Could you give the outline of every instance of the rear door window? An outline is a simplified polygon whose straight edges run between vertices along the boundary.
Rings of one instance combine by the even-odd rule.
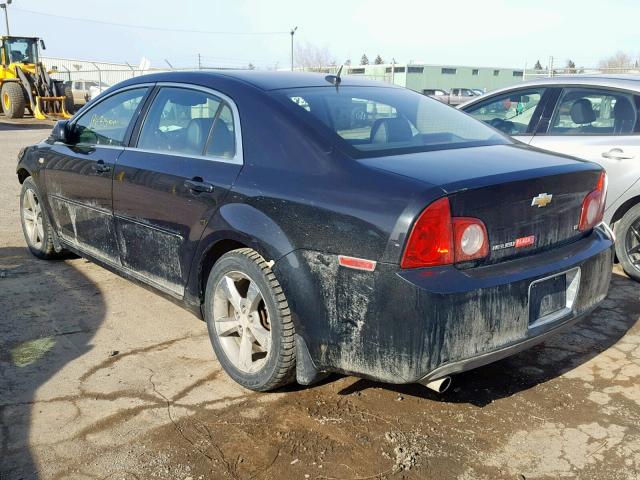
[[[206,155],[215,157],[232,158],[235,154],[235,133],[233,115],[229,105],[220,98],[207,92],[177,87],[162,87],[153,101],[141,130],[137,146],[142,149],[160,152],[194,155]]]
[[[613,90],[582,88],[565,88],[562,93],[551,119],[548,134],[557,136],[568,135],[627,135],[637,132],[638,118],[637,102],[633,95],[624,92]]]
[[[520,135],[532,132],[535,127],[532,123],[537,108],[540,103],[545,91],[543,88],[538,88],[506,93],[492,97],[468,107],[464,111],[477,119],[482,121],[507,134],[512,135]]]

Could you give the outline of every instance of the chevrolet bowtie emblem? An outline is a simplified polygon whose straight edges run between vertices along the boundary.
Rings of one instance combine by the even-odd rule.
[[[531,207],[536,206],[539,208],[545,207],[551,203],[553,196],[552,194],[542,193],[532,199]]]

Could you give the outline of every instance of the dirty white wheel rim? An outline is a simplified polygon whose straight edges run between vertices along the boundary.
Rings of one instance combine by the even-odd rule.
[[[255,373],[263,367],[268,359],[272,343],[272,336],[269,317],[263,296],[256,282],[243,272],[233,271],[223,276],[216,286],[213,304],[213,321],[216,334],[227,358],[239,370],[245,373]]]
[[[41,207],[36,194],[32,189],[26,189],[25,192],[23,202],[22,214],[25,227],[25,232],[30,244],[37,249],[41,249],[44,237],[44,233]]]

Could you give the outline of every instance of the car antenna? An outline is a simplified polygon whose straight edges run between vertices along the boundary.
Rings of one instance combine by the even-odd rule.
[[[336,86],[336,88],[338,87],[341,82],[341,74],[343,67],[343,65],[341,65],[338,70],[336,74],[337,75],[326,75],[325,80],[332,84]]]

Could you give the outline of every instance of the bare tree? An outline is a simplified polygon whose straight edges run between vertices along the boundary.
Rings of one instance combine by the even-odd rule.
[[[624,52],[618,51],[612,56],[602,60],[599,63],[599,67],[603,69],[618,69],[622,70],[631,68],[633,64],[632,58]]]
[[[344,63],[344,65],[349,66],[353,63],[352,62],[350,58],[347,58]]]
[[[321,47],[307,42],[303,44],[296,44],[294,59],[296,67],[309,68],[317,68],[336,64],[336,57],[331,53],[326,45]]]

